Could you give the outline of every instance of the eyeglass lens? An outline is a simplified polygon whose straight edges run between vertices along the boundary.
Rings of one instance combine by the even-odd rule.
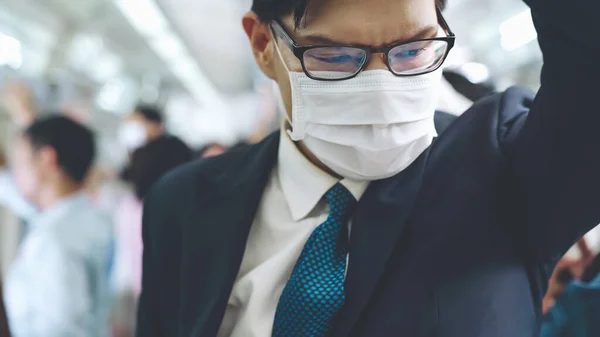
[[[307,73],[313,77],[320,79],[338,79],[351,77],[358,73],[363,67],[367,61],[367,52],[360,48],[339,46],[341,47],[320,47],[307,50],[303,55],[304,66]],[[417,41],[395,47],[387,55],[390,68],[396,75],[414,75],[428,72],[439,67],[448,49],[448,42],[440,40],[431,40],[427,41]]]
[[[391,70],[395,73],[401,75],[413,75],[421,73],[425,73],[437,68],[442,63],[448,48],[448,42],[440,40],[430,40],[426,41],[418,41],[393,48],[388,54],[388,59]]]
[[[307,50],[304,54],[304,66],[309,74],[317,78],[328,79],[333,79],[349,77],[355,75],[363,66],[367,59],[367,54],[365,50],[351,47],[320,47]]]

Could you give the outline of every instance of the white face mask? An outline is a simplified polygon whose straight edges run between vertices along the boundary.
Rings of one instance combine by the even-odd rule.
[[[139,122],[135,121],[127,121],[122,124],[120,128],[118,136],[120,141],[127,149],[127,150],[132,152],[141,147],[147,142],[147,137],[146,130],[143,125]]]
[[[437,136],[434,124],[434,116],[441,78],[441,70],[423,75],[411,77],[398,77],[386,70],[364,71],[351,80],[329,82],[312,80],[302,72],[292,72],[288,70],[291,84],[292,96],[292,130],[288,132],[293,141],[303,141],[306,146],[322,163],[341,176],[356,180],[377,180],[394,176],[409,166],[431,145],[433,138]],[[278,46],[276,48],[282,60]]]

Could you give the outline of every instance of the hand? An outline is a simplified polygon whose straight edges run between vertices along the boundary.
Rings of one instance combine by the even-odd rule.
[[[586,269],[594,258],[593,254],[586,242],[584,237],[577,242],[576,246],[580,253],[579,257],[575,258],[564,256],[557,264],[549,281],[548,289],[543,300],[543,313],[544,315],[551,309],[555,302],[562,294],[570,281],[574,279],[577,280],[581,279]]]
[[[573,276],[570,270],[570,261],[566,260],[563,257],[559,262],[555,268],[549,281],[547,291],[543,299],[542,306],[542,312],[545,316],[552,308],[555,304],[557,299],[561,296],[569,282],[571,281]]]
[[[14,83],[7,85],[7,86],[0,95],[0,104],[9,112],[14,123],[20,126],[26,126],[31,124],[35,119],[34,99],[33,92],[23,83]]]

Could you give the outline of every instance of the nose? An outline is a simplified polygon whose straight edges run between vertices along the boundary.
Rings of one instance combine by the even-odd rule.
[[[375,53],[373,54],[372,54],[370,59],[364,70],[388,70],[385,59],[386,59],[386,55],[383,53]]]

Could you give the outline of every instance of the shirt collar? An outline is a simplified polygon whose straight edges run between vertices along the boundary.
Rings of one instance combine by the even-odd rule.
[[[277,163],[279,179],[283,193],[290,208],[293,220],[298,221],[306,217],[315,207],[325,194],[330,189],[339,182],[350,191],[357,201],[360,199],[368,186],[368,181],[356,181],[348,179],[338,179],[323,171],[307,159],[297,147],[295,143],[290,139],[285,126],[281,130],[280,144]]]

